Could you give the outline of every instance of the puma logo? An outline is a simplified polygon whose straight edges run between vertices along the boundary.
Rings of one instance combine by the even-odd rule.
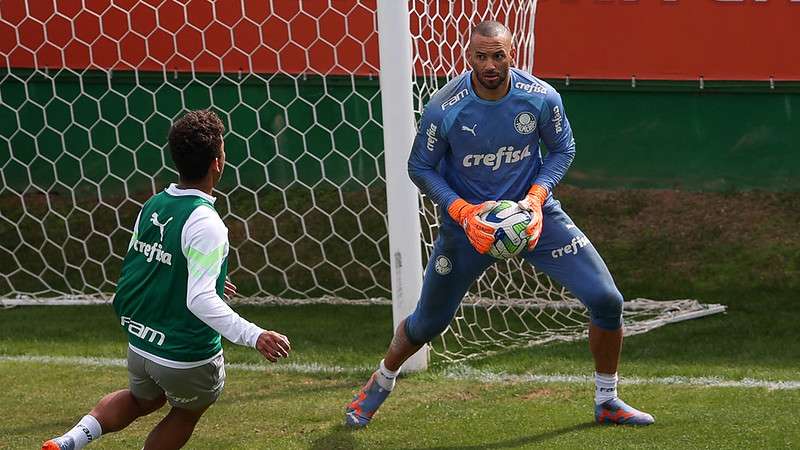
[[[174,218],[172,217],[171,217],[164,222],[163,224],[159,222],[158,217],[158,213],[154,212],[151,216],[150,220],[155,226],[159,227],[160,231],[160,241],[163,242],[163,238],[164,232],[166,225]]]
[[[474,124],[472,128],[470,128],[464,125],[462,125],[461,130],[470,132],[475,138],[476,136],[475,128],[477,127],[477,124]]]

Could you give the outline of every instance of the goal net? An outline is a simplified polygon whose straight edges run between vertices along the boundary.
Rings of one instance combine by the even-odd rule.
[[[109,302],[136,215],[145,200],[177,177],[164,150],[169,123],[188,109],[213,108],[223,117],[228,165],[217,191],[217,207],[230,231],[230,275],[248,301],[297,304],[306,302],[387,303],[391,294],[387,231],[386,170],[383,157],[381,107],[381,100],[375,0],[163,2],[0,2],[0,180],[0,296],[4,305]],[[469,293],[457,318],[432,348],[437,360],[460,360],[517,346],[584,337],[587,312],[573,297],[532,268],[512,261],[500,263],[485,274]],[[519,66],[531,69],[535,0],[410,1],[415,105],[418,114],[432,93],[465,68],[463,53],[468,29],[478,20],[492,18],[507,24],[517,36]],[[685,300],[673,302],[627,302],[625,313],[628,332],[638,332],[676,320],[717,312],[722,307]],[[438,227],[435,206],[421,198],[422,243],[429,253]]]

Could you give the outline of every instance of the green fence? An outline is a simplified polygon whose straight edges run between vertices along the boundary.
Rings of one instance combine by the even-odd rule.
[[[4,76],[0,90],[0,165],[6,186],[19,193],[32,191],[58,193],[68,190],[97,189],[110,193],[153,189],[175,179],[170,158],[164,151],[170,122],[185,109],[213,107],[223,116],[229,130],[225,140],[229,166],[220,188],[229,189],[236,185],[256,190],[266,187],[286,188],[297,182],[312,186],[324,178],[333,185],[360,189],[383,180],[381,113],[377,81],[346,77],[297,79],[275,75],[216,76],[163,73],[122,73],[88,72],[80,74],[62,69],[52,76],[28,71],[14,71]]]
[[[243,186],[256,191],[266,186],[285,188],[298,181],[310,187],[324,178],[333,185],[359,188],[383,182],[380,99],[377,79],[339,77],[298,79],[275,75],[194,75],[166,73],[73,72],[65,69],[53,73],[7,70],[0,84],[0,173],[5,186],[17,192],[54,192],[88,189],[117,194],[136,189],[154,190],[175,178],[163,146],[170,121],[183,110],[212,106],[225,115],[230,131],[225,140],[231,168],[223,180],[222,189]],[[577,157],[565,181],[580,186],[610,188],[679,188],[693,190],[800,190],[800,127],[792,121],[800,111],[800,89],[797,84],[715,83],[699,84],[658,82],[589,82],[555,80],[553,84],[561,91],[577,143]]]
[[[657,82],[638,82],[634,88],[631,82],[571,82],[569,86],[562,80],[552,84],[561,91],[577,143],[577,155],[566,181],[580,186],[610,188],[675,188],[718,191],[759,189],[784,191],[800,189],[800,85],[786,83],[771,88],[769,83],[704,83],[701,90],[699,83]]]

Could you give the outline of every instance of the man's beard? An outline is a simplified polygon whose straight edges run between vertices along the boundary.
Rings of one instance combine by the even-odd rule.
[[[497,72],[497,79],[489,81],[485,79],[483,75],[479,74],[477,78],[479,83],[485,88],[492,90],[497,88],[503,84],[507,78],[507,72],[503,73],[504,72]]]

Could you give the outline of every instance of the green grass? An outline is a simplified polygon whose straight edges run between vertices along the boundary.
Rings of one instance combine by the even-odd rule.
[[[315,363],[344,366],[371,366],[386,348],[391,338],[392,319],[390,307],[313,305],[290,307],[269,307],[245,306],[237,308],[244,317],[267,328],[278,330],[290,337],[294,351],[290,361],[307,364]],[[69,356],[74,355],[119,358],[125,357],[126,337],[119,326],[112,308],[107,306],[50,307],[25,307],[0,312],[0,355],[40,355]],[[233,362],[259,362],[261,357],[252,350],[227,343],[226,358]]]
[[[591,384],[485,383],[447,378],[448,366],[438,366],[400,381],[398,390],[368,430],[350,432],[341,426],[343,405],[365,379],[369,370],[357,370],[332,375],[278,373],[266,370],[266,363],[261,362],[254,351],[226,343],[226,360],[231,363],[265,364],[264,373],[229,368],[225,394],[204,418],[188,448],[459,449],[546,447],[545,448],[791,448],[800,444],[800,390],[770,391],[762,388],[702,388],[689,386],[621,385],[622,396],[657,416],[657,425],[640,429],[591,425]],[[622,377],[715,376],[724,380],[750,379],[797,381],[800,346],[796,337],[797,310],[791,300],[793,291],[718,292],[731,306],[727,314],[671,325],[625,340]],[[0,393],[6,420],[0,425],[0,448],[33,448],[41,439],[71,427],[104,393],[126,386],[125,370],[119,367],[74,367],[62,364],[0,361]],[[287,362],[363,368],[377,364],[390,338],[390,307],[372,306],[241,307],[237,308],[245,317],[291,336],[294,352]],[[0,355],[54,355],[124,358],[125,338],[108,306],[25,307],[0,312]],[[467,366],[492,372],[589,375],[593,369],[586,341],[525,349],[473,362]],[[138,422],[125,431],[104,437],[96,448],[136,448],[163,412]]]
[[[730,310],[724,314],[666,326],[626,340],[623,356],[624,374],[648,377],[677,375],[690,376],[718,376],[731,379],[756,378],[772,380],[797,380],[800,343],[796,337],[797,305],[788,301],[795,292],[773,290],[764,292],[742,292],[714,300],[726,300]],[[291,338],[294,350],[291,361],[303,364],[319,363],[330,366],[371,367],[380,359],[391,338],[391,311],[389,307],[375,306],[310,305],[285,307],[242,306],[237,308],[246,318],[269,328],[279,330]],[[125,339],[110,306],[82,306],[78,307],[25,307],[0,312],[0,355],[86,356],[123,358]],[[591,360],[586,343],[581,341],[515,351],[472,362],[473,367],[512,373],[591,373]],[[228,344],[226,350],[228,361],[254,363],[260,361],[258,355],[248,349]]]
[[[750,389],[644,386],[625,387],[625,394],[656,415],[658,424],[647,428],[603,427],[591,424],[590,385],[492,384],[446,380],[424,375],[403,380],[369,429],[349,432],[341,424],[343,406],[360,380],[354,378],[255,373],[231,369],[224,394],[203,418],[187,448],[212,449],[254,448],[265,449],[479,449],[534,448],[790,448],[800,444],[800,424],[795,410],[800,402],[800,392]],[[0,381],[5,387],[0,393],[5,419],[0,425],[0,448],[34,448],[41,440],[68,428],[102,396],[124,385],[124,368],[92,368],[1,362]],[[94,447],[112,449],[137,448],[164,411],[138,421],[124,431],[103,437]]]
[[[648,428],[600,427],[591,424],[591,384],[508,382],[486,384],[476,379],[448,379],[449,366],[439,364],[428,372],[406,377],[368,430],[350,432],[341,427],[343,406],[381,357],[391,336],[391,308],[383,306],[312,305],[287,307],[237,307],[246,318],[289,335],[295,351],[287,362],[356,368],[331,375],[270,371],[254,351],[226,343],[226,360],[232,363],[264,364],[263,373],[230,368],[225,394],[203,419],[188,448],[303,448],[494,449],[517,448],[794,448],[800,446],[800,391],[648,384],[620,386],[624,399],[656,415],[657,425]],[[667,326],[625,340],[621,377],[717,377],[722,380],[800,381],[800,342],[797,332],[800,315],[800,229],[800,195],[759,193],[707,194],[660,191],[590,191],[562,188],[559,195],[566,209],[602,253],[625,297],[690,298],[728,305],[727,313]],[[67,429],[105,393],[126,386],[125,369],[0,360],[0,404],[4,409],[4,420],[0,422],[0,448],[33,448],[43,439]],[[125,339],[109,306],[87,307],[29,307],[0,311],[0,355],[125,357]],[[586,341],[517,350],[465,364],[467,368],[495,373],[591,375],[592,365]],[[137,448],[162,411],[98,442],[96,448]]]

